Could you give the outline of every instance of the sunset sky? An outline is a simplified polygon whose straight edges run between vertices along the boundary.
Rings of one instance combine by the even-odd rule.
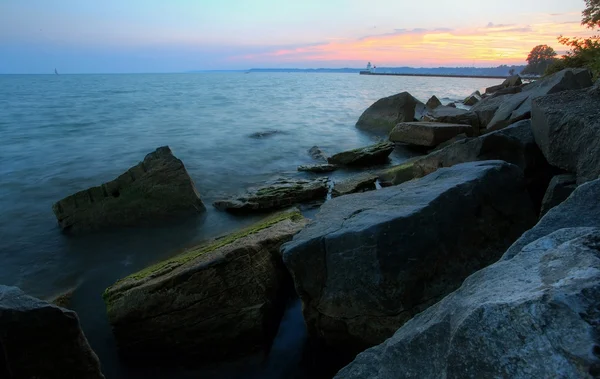
[[[559,51],[565,49],[557,43],[556,36],[584,36],[592,34],[580,25],[583,0],[510,0],[496,1],[474,0],[430,0],[412,1],[390,0],[368,1],[345,0],[104,0],[0,0],[0,73],[48,73],[56,68],[65,73],[124,72],[178,72],[191,70],[242,69],[257,67],[294,67],[307,68],[330,67],[363,67],[368,60],[379,66],[404,66],[427,67],[450,66],[496,66],[500,64],[522,64],[532,47],[539,44],[549,44]]]

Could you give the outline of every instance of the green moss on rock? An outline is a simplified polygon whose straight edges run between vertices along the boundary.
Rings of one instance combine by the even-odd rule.
[[[294,222],[302,220],[303,216],[298,210],[288,212],[283,212],[276,214],[248,227],[216,239],[211,243],[194,248],[166,260],[147,267],[124,278],[117,281],[115,285],[127,281],[136,281],[159,276],[169,272],[176,268],[205,254],[211,252],[228,245],[242,238],[252,234],[257,233],[274,225],[280,222],[288,219]],[[114,285],[104,291],[103,297],[108,308],[109,306],[109,293]]]

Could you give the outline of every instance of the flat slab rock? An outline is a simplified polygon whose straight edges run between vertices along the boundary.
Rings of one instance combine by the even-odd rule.
[[[72,378],[91,379],[103,379],[98,358],[90,346],[82,330],[76,313],[27,295],[18,288],[0,285],[0,347],[2,355],[0,357],[0,378],[33,378],[56,379]]]
[[[522,247],[512,259],[500,261],[469,276],[459,289],[408,322],[387,341],[358,355],[355,360],[336,375],[336,379],[461,378],[589,378],[598,376],[600,360],[595,352],[600,341],[598,334],[598,310],[600,306],[600,228],[566,228],[540,238]]]
[[[240,197],[215,201],[213,204],[216,208],[232,212],[257,212],[285,208],[303,202],[321,199],[324,200],[328,192],[328,177],[311,180],[296,180],[292,179],[280,180],[274,184],[252,189],[247,194]]]
[[[328,163],[345,166],[365,166],[384,163],[388,161],[388,157],[394,149],[394,144],[389,142],[384,141],[376,144],[339,153],[336,154],[328,158]]]
[[[327,350],[351,359],[355,354],[388,338],[404,323],[457,288],[469,274],[497,260],[511,243],[535,223],[536,216],[525,188],[522,171],[516,166],[500,161],[486,161],[456,165],[451,168],[443,168],[421,179],[379,190],[337,197],[325,203],[313,221],[282,248],[284,261],[293,277],[297,292],[303,303],[303,311],[310,339]],[[324,354],[321,358],[327,361],[329,357]]]
[[[471,125],[459,124],[452,124],[436,122],[406,122],[397,124],[390,134],[389,140],[393,142],[398,142],[421,146],[434,147],[457,136],[462,133],[469,135],[473,135],[473,129]]]
[[[195,187],[182,162],[174,156],[168,146],[164,146],[147,155],[144,160],[112,181],[78,192],[59,201],[52,206],[60,227],[64,230],[73,233],[87,232],[112,227],[134,226],[153,220],[185,214],[204,212],[205,208]]]
[[[378,176],[374,174],[368,173],[363,173],[343,180],[335,183],[332,192],[332,196],[335,197],[344,195],[352,193],[363,192],[376,189],[376,183]]]
[[[277,214],[242,230],[217,239],[210,243],[197,246],[163,262],[158,263],[119,281],[106,290],[103,297],[107,307],[108,317],[118,344],[120,355],[126,358],[146,361],[150,359],[170,360],[187,364],[207,363],[232,358],[268,349],[277,330],[279,320],[291,290],[288,275],[281,261],[279,250],[281,244],[291,239],[307,222],[298,211]]]

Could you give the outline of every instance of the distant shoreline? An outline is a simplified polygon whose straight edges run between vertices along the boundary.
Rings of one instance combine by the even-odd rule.
[[[509,76],[500,76],[478,75],[470,75],[448,74],[432,74],[410,73],[376,73],[360,71],[360,75],[373,76],[407,76],[430,77],[441,77],[464,78],[472,78],[495,79],[505,79]]]

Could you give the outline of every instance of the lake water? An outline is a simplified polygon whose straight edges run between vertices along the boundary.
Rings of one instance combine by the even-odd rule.
[[[475,90],[498,84],[500,80],[486,79],[363,76],[353,74],[252,73],[208,73],[204,74],[74,75],[0,75],[0,263],[0,284],[18,286],[31,295],[47,298],[76,286],[71,308],[78,311],[85,333],[101,359],[106,378],[185,378],[186,373],[130,370],[119,364],[101,296],[104,289],[118,279],[191,245],[227,232],[254,221],[255,217],[235,217],[215,210],[209,205],[215,200],[278,177],[306,177],[310,174],[296,172],[297,165],[313,163],[306,151],[315,144],[330,154],[374,143],[375,137],[358,131],[354,125],[361,113],[379,98],[406,90],[424,102],[434,93],[444,103],[461,99]],[[70,238],[61,234],[51,209],[53,203],[69,194],[111,180],[158,147],[168,144],[175,155],[183,161],[209,210],[203,216],[171,225]],[[300,308],[297,303],[291,303],[272,352],[278,362],[256,370],[241,368],[235,373],[224,374],[217,369],[212,377],[257,377],[288,378],[299,358],[303,336]],[[395,151],[391,163],[397,163],[407,158],[409,152]],[[251,134],[274,130],[279,132],[263,138],[251,138]],[[349,174],[342,171],[329,176],[335,180]]]

